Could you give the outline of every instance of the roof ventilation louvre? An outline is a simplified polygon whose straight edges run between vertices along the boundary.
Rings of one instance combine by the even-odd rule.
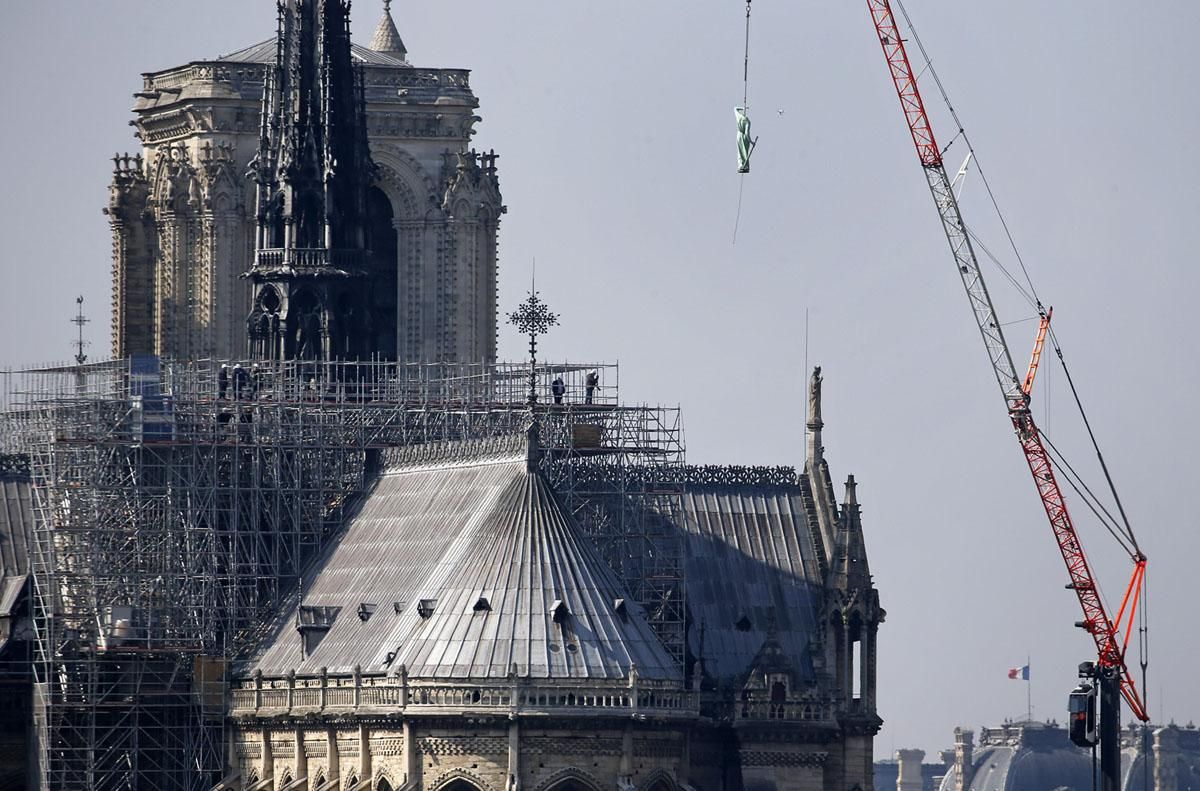
[[[407,603],[406,601],[401,600],[393,602],[393,609],[396,614],[402,613]]]
[[[616,598],[613,603],[613,607],[616,614],[624,621],[628,619],[628,608],[624,598]]]
[[[417,611],[420,617],[424,619],[431,617],[435,610],[437,602],[437,599],[421,599],[418,604]]]
[[[561,599],[555,599],[551,607],[551,612],[555,623],[561,624],[567,621],[570,615],[570,611],[566,604]]]
[[[473,607],[473,612],[491,612],[492,607],[488,598],[481,596],[475,603]]]
[[[323,638],[329,631],[340,609],[339,607],[301,605],[297,612],[296,629],[301,638],[302,657],[307,658],[311,655]]]
[[[744,632],[750,631],[752,623],[748,616],[743,613],[740,618],[734,624],[737,630]]]
[[[377,609],[377,605],[373,603],[365,603],[360,603],[360,604],[357,610],[358,617],[365,623]]]

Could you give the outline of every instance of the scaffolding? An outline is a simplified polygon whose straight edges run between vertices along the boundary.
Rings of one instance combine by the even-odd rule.
[[[528,406],[529,365],[174,361],[137,356],[130,360],[5,372],[1,404],[0,454],[28,458],[36,513],[34,537],[35,692],[41,787],[59,789],[206,789],[225,771],[224,673],[229,662],[255,643],[279,603],[295,588],[305,565],[337,531],[376,471],[384,448],[506,435],[524,430],[532,415],[539,421],[544,470],[571,511],[649,615],[664,643],[683,664],[684,636],[682,537],[670,524],[681,493],[670,468],[683,464],[679,409],[619,405],[616,365],[539,364],[537,405]],[[554,403],[553,379],[563,380],[562,403]]]

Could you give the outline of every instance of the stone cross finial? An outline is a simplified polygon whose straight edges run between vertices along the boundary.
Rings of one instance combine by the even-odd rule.
[[[508,321],[518,329],[518,331],[529,336],[530,364],[528,403],[531,405],[537,402],[536,386],[537,382],[536,365],[537,336],[543,335],[553,326],[559,325],[558,315],[550,311],[545,303],[541,301],[536,290],[532,286],[527,300],[519,305],[517,310],[509,314]]]

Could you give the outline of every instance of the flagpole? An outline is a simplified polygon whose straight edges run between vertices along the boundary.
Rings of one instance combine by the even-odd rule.
[[[1031,686],[1031,662],[1028,654],[1026,666],[1028,673],[1026,680],[1027,684],[1027,722],[1032,723]]]

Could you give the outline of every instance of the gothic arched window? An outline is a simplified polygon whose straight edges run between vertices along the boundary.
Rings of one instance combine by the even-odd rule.
[[[398,301],[399,266],[398,241],[395,226],[395,213],[391,202],[385,193],[377,187],[372,187],[368,192],[368,243],[371,253],[370,278],[370,301],[368,308],[371,320],[368,329],[371,338],[366,339],[367,354],[376,354],[385,359],[395,359],[397,355]]]

